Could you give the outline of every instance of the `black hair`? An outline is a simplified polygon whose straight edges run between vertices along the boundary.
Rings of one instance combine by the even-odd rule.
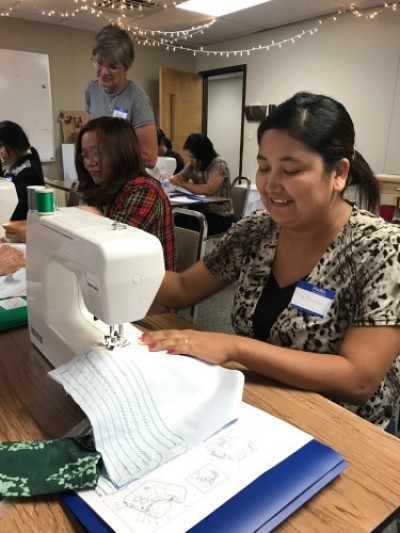
[[[78,189],[82,194],[84,199],[88,204],[99,208],[110,204],[126,182],[140,175],[147,175],[142,161],[139,143],[134,129],[130,123],[123,118],[102,116],[91,120],[84,125],[79,132],[75,147],[75,164],[78,176]],[[106,152],[105,156],[109,160],[110,174],[101,185],[96,185],[81,159],[82,149],[82,138],[85,133],[91,131],[96,131],[98,142]]]
[[[200,171],[204,171],[211,163],[214,158],[218,156],[217,152],[215,150],[211,141],[206,135],[199,133],[191,133],[184,142],[183,149],[190,151],[193,155],[199,162]]]
[[[157,137],[158,145],[163,144],[169,150],[171,150],[173,145],[172,144],[171,140],[168,138],[167,138],[165,134],[161,128],[157,128]]]
[[[18,160],[28,149],[31,151],[32,157],[38,165],[38,170],[43,174],[40,157],[36,149],[31,145],[27,135],[20,125],[14,122],[7,120],[0,122],[0,144],[4,146],[8,152],[12,151],[16,152]]]
[[[263,119],[258,128],[257,139],[259,144],[264,133],[270,129],[285,130],[289,136],[301,143],[308,149],[322,157],[325,167],[328,172],[332,171],[341,159],[346,158],[350,163],[349,177],[345,186],[358,184],[361,198],[366,202],[367,208],[375,213],[379,206],[380,192],[379,183],[367,162],[354,147],[355,137],[354,124],[346,108],[340,103],[331,97],[305,92],[299,92],[276,107],[268,116]]]

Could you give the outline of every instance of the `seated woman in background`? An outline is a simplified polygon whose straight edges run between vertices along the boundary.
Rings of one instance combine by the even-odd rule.
[[[231,316],[236,335],[188,330],[165,330],[144,334],[141,343],[148,345],[150,351],[166,350],[170,353],[187,354],[219,365],[233,360],[250,369],[289,386],[323,394],[384,429],[396,415],[400,399],[400,228],[348,203],[343,197],[350,174],[362,190],[371,206],[375,206],[378,183],[369,166],[360,160],[354,147],[355,137],[353,122],[343,105],[330,97],[301,92],[281,104],[261,122],[259,127],[256,184],[266,209],[257,211],[236,223],[202,260],[182,273],[167,273],[156,298],[156,302],[175,308],[188,307],[216,293],[232,282],[238,282]]]
[[[233,208],[230,189],[230,172],[227,164],[216,152],[210,139],[201,133],[191,133],[186,140],[183,146],[190,163],[181,171],[169,178],[170,183],[183,187],[193,194],[215,196],[229,199],[226,202],[200,205],[196,205],[195,209],[204,213],[207,219],[208,227],[208,235],[214,235],[225,231],[233,224]],[[188,227],[183,215],[177,215],[175,219],[177,225]]]
[[[43,172],[38,152],[32,147],[26,134],[18,124],[10,121],[2,121],[0,124],[0,156],[2,163],[8,166],[8,170],[4,173],[4,177],[12,180],[16,188],[18,199],[18,203],[10,220],[25,220],[27,216],[28,208],[27,186],[34,185],[45,185]]]
[[[175,253],[174,228],[170,203],[158,180],[147,175],[142,162],[138,140],[134,129],[129,122],[121,118],[100,117],[91,120],[83,126],[79,133],[75,149],[75,161],[78,178],[78,189],[90,210],[106,216],[116,221],[137,227],[158,237],[163,247],[166,270],[173,270]]]
[[[176,161],[176,165],[175,172],[178,173],[184,168],[185,164],[183,159],[181,155],[177,152],[172,149],[172,144],[171,140],[167,138],[161,128],[157,128],[158,152],[158,157],[165,157],[174,158]]]

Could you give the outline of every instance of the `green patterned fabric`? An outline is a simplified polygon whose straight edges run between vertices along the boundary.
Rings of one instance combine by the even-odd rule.
[[[100,472],[100,466],[101,454],[95,451],[92,436],[80,438],[65,438],[53,440],[14,442],[0,442],[0,497],[27,497],[60,492],[68,490],[90,489],[96,486]]]

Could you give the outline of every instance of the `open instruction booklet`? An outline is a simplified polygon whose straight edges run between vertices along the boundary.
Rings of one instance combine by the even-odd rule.
[[[0,331],[6,330],[27,324],[26,278],[26,267],[22,267],[15,272],[7,275],[0,276]],[[11,245],[25,253],[25,244],[13,244]]]
[[[179,203],[184,204],[199,203],[208,201],[206,195],[198,194],[191,193],[190,191],[185,188],[181,186],[177,186],[169,185],[167,192],[170,199],[175,201],[175,202],[179,201]]]
[[[149,354],[146,347],[140,346],[133,341],[129,347],[108,352],[93,348],[50,373],[81,406],[86,413],[92,426],[97,449],[102,453],[105,469],[96,489],[63,495],[63,499],[88,531],[138,532],[142,533],[200,531],[254,531],[262,527],[272,529],[334,478],[347,466],[338,453],[316,441],[308,434],[262,411],[242,402],[243,376],[240,372],[206,364],[193,358],[172,356],[164,353]]]

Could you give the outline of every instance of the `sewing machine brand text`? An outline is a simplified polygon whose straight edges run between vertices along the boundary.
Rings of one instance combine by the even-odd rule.
[[[96,294],[99,292],[99,288],[98,287],[92,280],[88,279],[87,282],[88,287],[92,289]]]

